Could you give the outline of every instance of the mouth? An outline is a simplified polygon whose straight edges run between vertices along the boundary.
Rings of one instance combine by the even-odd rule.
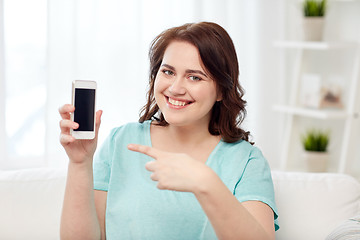
[[[173,108],[177,108],[177,109],[186,107],[194,102],[184,100],[176,99],[171,98],[167,96],[165,96],[166,100],[166,101],[168,105],[169,106]]]

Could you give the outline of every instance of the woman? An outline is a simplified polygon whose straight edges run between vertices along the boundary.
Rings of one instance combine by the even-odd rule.
[[[132,123],[113,129],[93,161],[97,140],[75,140],[69,133],[71,128],[76,129],[79,125],[69,120],[74,107],[70,105],[64,105],[59,111],[62,117],[60,141],[70,158],[61,225],[61,239],[146,239],[275,239],[274,234],[277,225],[273,222],[277,217],[273,187],[269,166],[259,150],[249,142],[249,133],[240,128],[240,124],[245,116],[245,102],[242,98],[243,91],[238,81],[239,70],[235,49],[231,39],[225,30],[215,23],[201,22],[168,29],[155,38],[150,49],[150,75],[148,101],[142,111],[139,123]],[[96,118],[96,137],[98,132],[102,112],[98,110]]]

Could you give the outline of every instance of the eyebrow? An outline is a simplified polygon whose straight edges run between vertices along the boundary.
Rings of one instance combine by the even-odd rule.
[[[202,75],[207,78],[209,77],[203,72],[199,70],[196,70],[188,69],[184,72],[189,73],[196,73]],[[162,64],[161,66],[169,68],[171,70],[175,71],[175,67],[172,66],[168,64]]]

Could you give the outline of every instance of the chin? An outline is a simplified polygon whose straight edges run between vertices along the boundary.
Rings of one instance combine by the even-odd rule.
[[[164,118],[166,122],[170,125],[175,126],[185,126],[190,124],[192,122],[188,120],[190,119],[184,119],[184,118],[180,116],[181,117],[177,116],[168,116],[164,115]]]

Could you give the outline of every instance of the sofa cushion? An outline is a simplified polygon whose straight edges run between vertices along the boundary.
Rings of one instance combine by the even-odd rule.
[[[359,213],[360,193],[360,185],[354,178],[340,174],[318,173],[293,173],[272,171],[275,189],[275,194],[279,215],[280,230],[276,232],[276,240],[323,239],[341,222]],[[0,171],[0,239],[13,240],[33,239],[42,240],[48,240],[59,239],[60,217],[66,178],[66,169],[56,169],[45,168],[41,169],[34,169],[11,171]]]
[[[360,215],[353,217],[345,221],[336,228],[326,239],[327,240],[359,240],[360,238]]]
[[[338,224],[359,212],[360,196],[360,183],[353,178],[347,175],[332,173],[308,173],[280,172],[272,171],[275,190],[275,194],[279,215],[279,220],[280,230],[276,232],[276,240],[319,239],[324,239]]]
[[[1,193],[0,202],[0,239],[13,240],[35,239],[40,240],[46,240],[59,239],[59,229],[62,203],[65,186],[66,173],[66,169],[47,169],[33,169],[10,171],[0,171],[0,189]]]

